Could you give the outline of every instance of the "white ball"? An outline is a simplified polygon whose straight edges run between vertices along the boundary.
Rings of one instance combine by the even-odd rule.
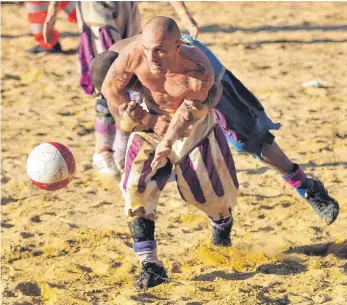
[[[75,171],[75,160],[70,150],[62,144],[55,142],[47,142],[36,146],[30,154],[27,161],[27,173],[33,184],[42,189],[52,191],[60,189],[68,185],[72,178]]]

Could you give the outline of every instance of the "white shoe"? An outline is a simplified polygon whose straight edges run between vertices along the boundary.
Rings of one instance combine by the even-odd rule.
[[[107,175],[111,175],[116,176],[120,175],[120,173],[114,161],[112,152],[108,151],[104,151],[99,153],[95,153],[93,156],[93,163],[95,167],[99,172],[100,174]]]

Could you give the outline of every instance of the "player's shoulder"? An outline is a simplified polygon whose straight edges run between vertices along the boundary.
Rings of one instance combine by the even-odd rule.
[[[138,66],[140,65],[143,60],[143,51],[142,51],[140,39],[134,39],[134,40],[130,42],[120,51],[119,56],[119,60],[126,66],[129,71],[135,71]]]
[[[202,64],[208,68],[211,66],[208,58],[204,52],[198,47],[196,46],[182,45],[182,49],[184,57],[194,62],[198,62],[198,63]]]
[[[140,34],[132,36],[131,37],[119,40],[112,45],[109,49],[111,51],[113,51],[119,53],[127,46],[131,43],[138,39],[140,35]]]
[[[183,49],[183,54],[189,61],[189,67],[186,75],[189,76],[190,80],[189,82],[193,91],[199,91],[204,89],[208,90],[212,86],[214,78],[214,72],[211,65],[209,60],[205,54],[198,47],[192,46],[188,46]]]

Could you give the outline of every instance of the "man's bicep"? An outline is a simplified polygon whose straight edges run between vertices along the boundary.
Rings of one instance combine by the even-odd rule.
[[[213,88],[214,84],[214,73],[212,69],[211,70],[209,66],[206,66],[205,75],[204,74],[204,79],[200,80],[194,80],[193,84],[192,85],[192,90],[190,98],[191,99],[199,101],[204,102],[207,98],[211,89]]]
[[[101,91],[103,95],[107,100],[107,102],[111,113],[115,118],[118,114],[120,105],[129,103],[130,97],[127,89],[127,85],[129,82],[133,74],[127,70],[126,62],[119,56],[113,63],[108,71],[102,86]]]
[[[111,66],[106,76],[105,82],[107,86],[108,85],[114,86],[115,88],[121,90],[127,87],[127,86],[130,81],[130,80],[134,73],[126,70],[126,63],[124,62],[123,61],[121,57],[118,57]]]

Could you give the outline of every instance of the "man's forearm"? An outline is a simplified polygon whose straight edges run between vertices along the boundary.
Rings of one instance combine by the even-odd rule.
[[[191,18],[190,12],[188,10],[183,1],[171,1],[168,3],[170,3],[177,13],[182,19],[187,18]]]
[[[177,1],[179,2],[173,1],[168,2],[173,6],[175,10],[180,17],[182,21],[192,37],[196,39],[199,33],[199,29],[197,24],[196,22],[185,5],[183,1]]]
[[[164,136],[163,141],[168,142],[171,146],[174,141],[175,141],[183,136],[186,131],[195,121],[194,116],[191,110],[190,106],[189,106],[184,102],[183,102],[174,115]]]
[[[176,140],[182,138],[185,132],[193,123],[193,121],[189,121],[180,116],[174,116],[163,138],[163,141],[167,143],[171,146]]]
[[[119,115],[119,106],[124,104],[126,105],[130,103],[130,97],[128,93],[124,94],[120,94],[116,96],[111,96],[110,98],[106,97],[109,105],[111,114],[115,117],[115,116]]]
[[[172,1],[168,2],[170,3],[180,17],[183,22],[192,22],[193,24],[197,24],[196,23],[194,19],[187,8],[184,2],[182,1]]]
[[[115,118],[119,117],[119,106],[124,104],[128,104],[130,101],[130,96],[128,92],[118,91],[117,92],[108,87],[104,87],[103,89],[102,87],[102,93],[106,99],[109,107],[109,109],[113,117]]]

